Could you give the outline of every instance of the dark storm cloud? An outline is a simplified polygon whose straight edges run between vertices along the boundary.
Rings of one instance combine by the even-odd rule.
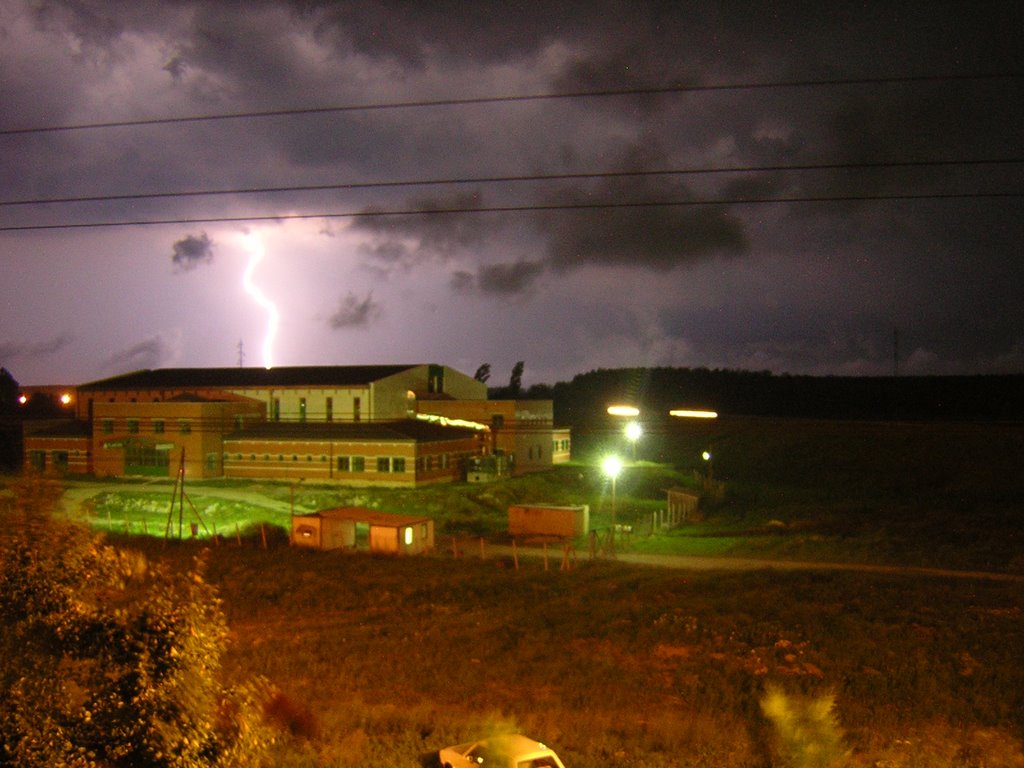
[[[340,305],[328,320],[329,327],[334,330],[349,328],[366,328],[381,315],[381,309],[378,303],[374,301],[371,292],[361,299],[350,291],[341,301]]]
[[[371,208],[352,220],[351,231],[372,236],[372,240],[361,247],[363,253],[388,263],[411,268],[417,261],[448,257],[466,248],[482,243],[489,231],[481,215],[470,213],[437,213],[437,211],[472,211],[481,208],[481,198],[478,192],[466,192],[445,197],[421,198],[407,202],[402,208],[411,212],[424,212],[397,216],[379,214],[379,209]]]
[[[172,354],[164,340],[159,336],[153,336],[125,349],[117,351],[104,360],[104,367],[109,371],[122,372],[163,367],[170,362]]]
[[[449,282],[449,287],[454,293],[465,294],[471,293],[474,289],[476,285],[476,280],[473,274],[464,270],[460,270],[453,273]]]
[[[486,294],[492,294],[505,295],[522,293],[528,289],[541,274],[544,267],[539,263],[522,260],[514,263],[489,265],[482,266],[478,272],[477,281],[480,291]]]
[[[590,264],[607,265],[623,265],[665,271],[720,255],[735,255],[745,252],[748,245],[742,220],[720,205],[688,205],[692,197],[684,186],[674,182],[651,180],[624,181],[614,180],[603,183],[592,194],[577,188],[565,188],[547,198],[564,205],[593,205],[626,206],[578,210],[566,210],[539,216],[539,225],[548,239],[548,261],[555,270],[565,270]],[[627,203],[638,203],[637,207],[628,207]]]
[[[337,3],[332,0],[302,0],[294,5],[315,21],[320,39],[328,41],[338,50],[350,51],[376,59],[387,59],[412,69],[421,69],[439,61],[456,62],[491,63],[515,59],[572,32],[580,27],[577,10],[556,4],[534,2],[525,8],[500,2],[458,3],[410,3],[399,0]]]
[[[204,232],[199,235],[189,235],[173,244],[172,262],[175,270],[181,272],[191,270],[198,266],[211,263],[213,259],[213,243],[207,234]]]
[[[0,343],[0,360],[26,360],[51,356],[69,347],[74,342],[74,337],[69,334],[61,334],[45,341],[34,343],[28,343],[4,342]]]

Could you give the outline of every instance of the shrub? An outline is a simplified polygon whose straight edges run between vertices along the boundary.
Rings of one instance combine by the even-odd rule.
[[[214,589],[204,580],[201,563],[181,573],[164,564],[152,565],[140,554],[117,550],[78,525],[50,520],[55,496],[42,480],[29,477],[14,486],[16,502],[0,542],[0,701],[0,766],[105,766],[155,768],[193,768],[254,765],[265,739],[259,719],[260,688],[255,685],[229,690],[217,681],[226,638],[226,627]]]
[[[834,715],[834,696],[828,695],[812,698],[793,697],[774,686],[769,686],[761,703],[762,711],[774,727],[781,764],[793,768],[826,768],[840,764],[845,756],[842,744],[842,733]]]

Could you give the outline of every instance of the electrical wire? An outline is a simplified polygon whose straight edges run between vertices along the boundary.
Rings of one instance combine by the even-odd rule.
[[[1007,199],[1024,197],[1024,192],[969,192],[965,193],[944,193],[812,196],[775,198],[743,198],[673,201],[601,202],[440,208],[372,210],[349,212],[324,212],[299,214],[247,215],[239,216],[172,218],[158,219],[0,226],[0,232],[82,229],[167,225],[302,220],[314,219],[367,218],[488,213],[516,213],[576,210],[580,211],[595,210],[678,207],[699,207],[802,203],[825,203],[973,199]]]
[[[871,85],[882,85],[1011,79],[1024,77],[1022,72],[1005,72],[865,78],[848,78],[706,85],[678,85],[554,93],[374,103],[185,116],[1,129],[0,136],[8,136],[88,130],[278,117],[373,111],[561,100],[756,90]]]
[[[796,172],[831,170],[856,170],[1018,164],[1024,163],[1024,158],[999,158],[993,159],[891,161],[881,162],[840,163],[666,169],[473,177],[438,179],[415,179],[394,181],[354,182],[329,184],[176,191],[0,200],[0,206],[45,205],[212,196],[244,195],[393,188],[427,186],[613,179],[618,178],[747,173]]]

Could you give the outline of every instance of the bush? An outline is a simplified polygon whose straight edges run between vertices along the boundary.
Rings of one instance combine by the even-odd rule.
[[[77,524],[53,522],[50,517],[55,497],[51,485],[30,476],[14,485],[15,503],[0,544],[0,672],[0,766],[120,766],[136,768],[193,768],[255,765],[265,738],[259,719],[259,686],[228,690],[217,681],[226,639],[226,626],[215,591],[203,578],[201,562],[181,573],[164,564],[152,565],[142,555],[114,549]]]

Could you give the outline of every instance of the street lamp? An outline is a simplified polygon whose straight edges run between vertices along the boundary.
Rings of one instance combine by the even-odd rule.
[[[639,423],[635,421],[631,421],[626,426],[624,430],[625,435],[632,445],[632,458],[635,463],[636,460],[636,446],[637,442],[643,433],[643,429]]]
[[[668,412],[672,417],[682,418],[705,419],[717,419],[718,413],[714,411],[708,410],[682,409],[673,409]]]
[[[616,527],[616,480],[623,467],[623,463],[619,457],[615,456],[609,456],[603,462],[602,467],[605,475],[611,479],[611,532],[610,539],[612,552],[614,550],[614,542]]]
[[[617,405],[612,405],[607,408],[607,413],[613,416],[634,417],[638,416],[640,412],[637,407],[630,405],[619,404]]]

